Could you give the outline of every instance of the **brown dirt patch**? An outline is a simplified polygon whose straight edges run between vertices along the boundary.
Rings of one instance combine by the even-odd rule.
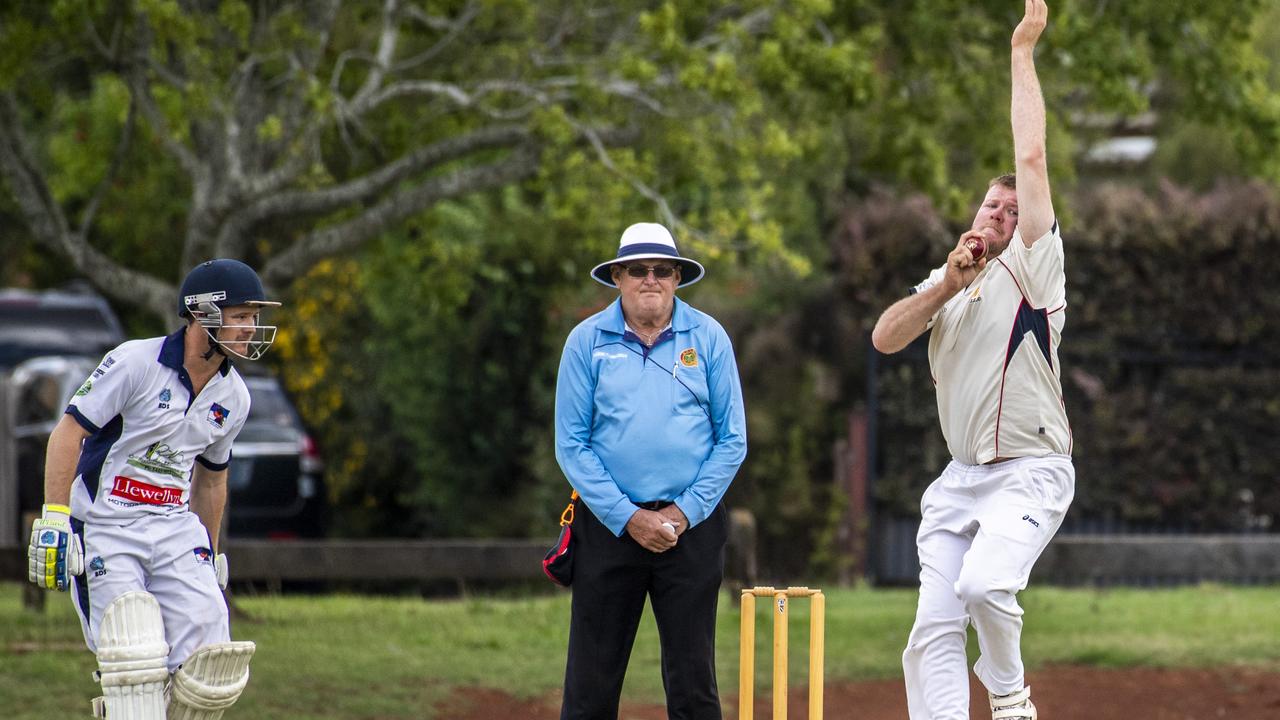
[[[1280,673],[1254,669],[1103,669],[1070,666],[1044,667],[1028,676],[1042,720],[1274,720],[1280,717]],[[459,688],[435,708],[439,720],[558,720],[559,694],[521,701],[496,690],[484,688]],[[906,720],[904,691],[900,679],[827,685],[825,693],[825,720]],[[663,706],[624,702],[619,720],[666,720]],[[971,687],[971,719],[989,717],[984,691],[975,678]],[[807,692],[800,688],[791,691],[789,718],[807,719]],[[755,717],[764,720],[771,718],[771,699],[757,695]],[[736,696],[722,698],[726,719],[737,718]]]

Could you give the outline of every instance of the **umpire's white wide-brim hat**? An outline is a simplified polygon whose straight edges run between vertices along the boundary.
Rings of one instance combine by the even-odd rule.
[[[617,263],[626,263],[633,260],[648,259],[669,259],[677,261],[681,267],[681,281],[677,287],[684,287],[700,281],[705,274],[705,269],[700,263],[680,255],[670,232],[662,225],[655,223],[637,223],[628,227],[622,235],[617,256],[594,267],[591,272],[591,276],[600,283],[610,287],[617,287],[612,278],[611,266]]]

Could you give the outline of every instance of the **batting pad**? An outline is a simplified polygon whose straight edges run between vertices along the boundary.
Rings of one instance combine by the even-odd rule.
[[[256,649],[254,642],[243,641],[212,644],[202,647],[192,654],[174,674],[168,692],[168,720],[220,720],[225,710],[236,702],[246,686],[249,678],[249,663]]]
[[[164,639],[164,628],[159,604],[152,595],[144,591],[129,591],[114,599],[105,609],[99,632],[97,647],[98,670],[95,674],[102,686],[104,695],[94,701],[94,717],[116,720],[165,720],[164,689],[169,676],[166,665],[169,648]]]

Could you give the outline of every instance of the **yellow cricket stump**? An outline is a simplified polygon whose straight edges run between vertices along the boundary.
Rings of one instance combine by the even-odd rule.
[[[809,661],[809,720],[821,720],[823,716],[823,675],[825,608],[825,598],[821,590],[804,587],[790,587],[783,589],[768,587],[756,587],[742,590],[741,603],[739,709],[739,720],[753,720],[754,708],[755,601],[756,596],[772,598],[774,614],[773,675],[773,720],[787,720],[788,624],[788,598],[809,597],[811,603]]]

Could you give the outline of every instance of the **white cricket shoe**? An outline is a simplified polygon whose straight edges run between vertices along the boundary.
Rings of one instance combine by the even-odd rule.
[[[1030,687],[1026,686],[1022,690],[1006,695],[997,696],[989,693],[993,720],[1037,720],[1038,716],[1036,709],[1030,699]]]

